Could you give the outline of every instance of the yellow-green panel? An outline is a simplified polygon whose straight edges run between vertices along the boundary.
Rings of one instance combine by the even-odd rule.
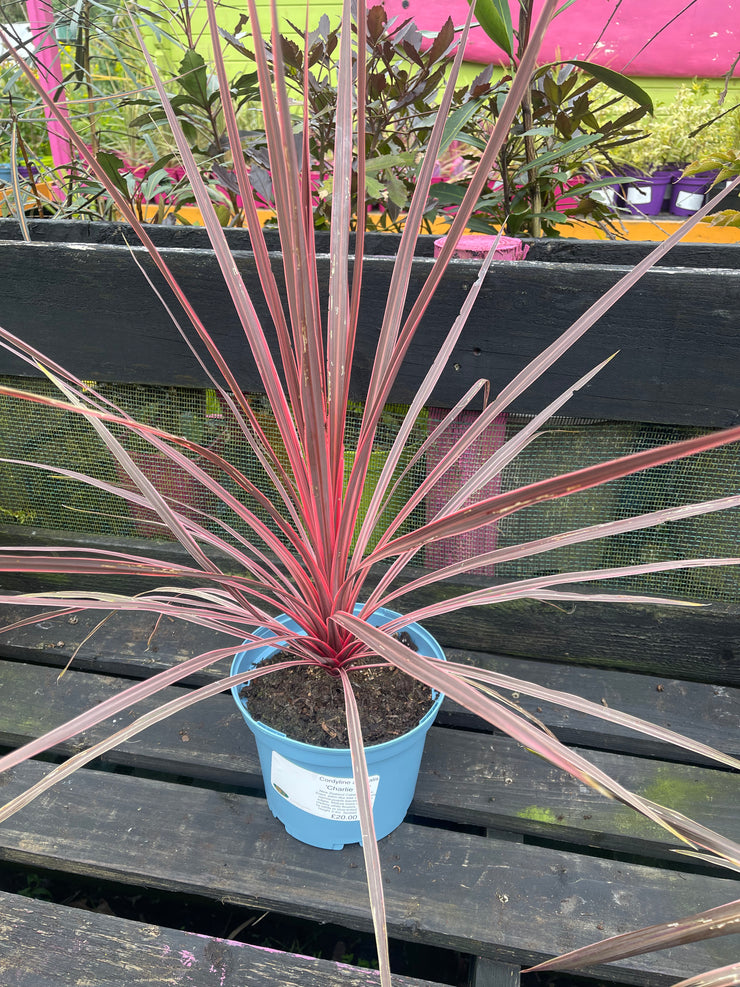
[[[656,104],[671,102],[680,86],[687,84],[691,80],[671,77],[636,77],[635,81],[649,93]],[[306,2],[279,2],[278,7],[281,32],[291,34],[290,22],[303,29],[306,15]],[[342,0],[325,0],[321,5],[311,4],[309,8],[309,28],[315,28],[323,14],[328,15],[332,28],[341,20]],[[220,26],[231,32],[235,28],[241,15],[246,14],[246,2],[236,2],[225,0],[217,5]],[[206,9],[204,0],[194,0],[190,5],[194,29],[201,34],[201,42],[198,46],[205,58],[210,48],[208,39]],[[173,70],[179,61],[178,47],[165,39],[152,44]],[[468,62],[463,66],[461,77],[464,82],[470,82],[483,68],[483,64]],[[262,0],[257,4],[262,30],[269,30],[269,2]],[[227,45],[224,50],[230,70],[236,70],[241,66],[243,59]],[[728,99],[740,102],[740,78],[730,81]],[[719,91],[723,84],[722,80],[714,79],[710,81]],[[494,74],[503,74],[503,69],[495,69]],[[154,39],[150,31],[147,39]]]
[[[673,101],[680,87],[690,85],[691,79],[673,77],[633,77],[635,82],[648,92],[656,105],[660,103],[667,104]],[[465,62],[461,70],[461,79],[466,83],[471,81],[485,68],[481,63]],[[729,83],[727,100],[724,105],[728,107],[740,101],[740,78],[734,78]],[[712,89],[719,93],[725,84],[723,79],[710,79],[708,81]],[[501,77],[504,73],[504,68],[495,68],[493,77]]]
[[[176,42],[164,37],[156,38],[152,30],[145,32],[146,44],[157,53],[158,63],[169,71],[174,72],[181,58],[181,49]],[[199,40],[196,47],[208,61],[210,51],[210,40],[208,31],[206,6],[204,0],[195,0],[190,5],[192,28]],[[281,33],[292,34],[289,22],[303,29],[306,17],[306,3],[280,3],[278,4]],[[247,15],[247,3],[217,2],[218,23],[221,28],[233,33],[242,15]],[[341,20],[342,0],[326,0],[320,5],[311,5],[309,12],[309,29],[315,28],[323,14],[328,14],[332,28]],[[222,48],[229,71],[236,71],[242,66],[244,59],[230,46],[223,43]],[[270,24],[270,4],[264,1],[257,4],[258,15],[263,32],[268,32]],[[166,30],[185,44],[185,37],[172,21]],[[248,30],[248,26],[241,29],[240,34]],[[251,62],[248,70],[254,70]]]

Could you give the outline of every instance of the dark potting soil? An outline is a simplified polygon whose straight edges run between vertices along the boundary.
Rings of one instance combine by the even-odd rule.
[[[306,664],[261,677],[242,689],[240,695],[247,704],[252,717],[296,740],[326,748],[348,748],[349,742],[346,722],[344,692],[341,679],[318,666]],[[348,669],[358,707],[364,743],[369,746],[391,740],[413,729],[433,704],[432,690],[393,666],[385,665],[379,667]],[[272,664],[287,660],[293,656],[281,653],[266,660],[263,664]]]

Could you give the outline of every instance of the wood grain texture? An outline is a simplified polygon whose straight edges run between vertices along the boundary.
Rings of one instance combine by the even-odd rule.
[[[470,987],[519,987],[520,981],[520,972],[519,967],[510,964],[500,963],[485,959],[481,959],[476,962],[470,981]]]
[[[258,907],[322,921],[339,921],[348,928],[368,929],[369,915],[360,847],[347,847],[341,852],[317,850],[293,841],[268,813],[264,800],[112,774],[102,786],[98,771],[80,771],[0,827],[0,857],[16,862],[156,888],[183,891],[251,907]],[[444,946],[520,965],[641,925],[672,919],[737,898],[737,881],[665,870],[431,828],[405,824],[380,843],[389,931],[394,937]],[[737,955],[732,941],[717,939],[661,954],[628,959],[616,965],[618,979],[643,985],[667,985],[674,979],[731,962]],[[48,769],[31,762],[15,770],[4,780],[3,797],[13,797]]]
[[[557,662],[619,669],[728,686],[740,686],[740,605],[713,603],[699,607],[582,602],[563,609],[535,601],[517,600],[455,612],[424,622],[444,647],[463,646],[477,652],[493,652]],[[70,532],[49,532],[22,526],[0,526],[0,540],[9,545],[84,545],[130,551],[141,550],[176,562],[185,558],[173,544],[83,536]],[[429,587],[399,600],[399,608],[405,612],[481,586],[483,582],[470,578]],[[9,590],[28,592],[48,590],[48,583],[38,576],[3,574],[2,585]],[[100,589],[99,578],[74,577],[55,583],[55,588]],[[151,588],[148,582],[121,580],[107,586],[113,592],[132,593]],[[414,578],[420,571],[409,570],[404,579]],[[156,655],[152,652],[149,656],[156,665]],[[13,633],[12,641],[22,640]]]
[[[673,676],[654,676],[631,671],[607,670],[512,658],[495,654],[461,652],[455,649],[447,649],[448,658],[464,662],[473,661],[483,667],[527,681],[535,682],[552,690],[579,696],[599,705],[606,705],[679,732],[697,731],[696,738],[734,754],[740,755],[740,690],[720,685],[688,682]],[[526,697],[522,691],[516,699],[523,707],[545,720],[562,740],[591,747],[605,747],[598,737],[606,736],[606,748],[644,756],[658,755],[664,759],[681,759],[701,763],[693,754],[677,754],[672,748],[613,724],[606,727],[598,719],[558,706]]]
[[[634,265],[647,256],[654,247],[655,243],[625,240],[587,241],[560,237],[554,238],[524,239],[529,248],[528,258],[563,263]],[[28,225],[31,239],[36,242],[75,243],[125,245],[131,238],[129,224],[66,220],[29,220]],[[740,269],[740,249],[737,245],[681,242],[659,261],[659,267]],[[210,243],[206,230],[200,227],[149,225],[146,230],[156,246],[163,248],[209,249]],[[365,253],[369,256],[396,256],[400,242],[400,234],[366,232],[365,237]],[[251,236],[246,229],[226,228],[224,234],[232,250],[251,251]],[[0,241],[22,242],[23,233],[14,219],[0,219]],[[417,239],[416,256],[433,257],[437,235],[422,235]],[[329,253],[330,233],[316,230],[317,253]],[[269,251],[280,251],[279,234],[274,230],[264,230]],[[354,234],[350,234],[351,250],[354,250]]]
[[[411,814],[416,817],[473,825],[520,835],[525,834],[567,844],[615,849],[649,858],[674,859],[675,840],[621,804],[605,799],[504,736],[434,727],[428,736]],[[255,743],[229,695],[215,697],[157,725],[103,757],[103,763],[191,778],[236,788],[263,790]],[[582,754],[629,789],[683,812],[726,836],[740,841],[740,776],[719,770],[661,761],[655,744],[650,758],[581,750]],[[0,745],[19,746],[123,689],[129,683],[115,677],[70,671],[59,681],[55,669],[4,662],[0,664],[0,694],[8,698],[0,709]],[[55,748],[57,752],[69,755],[104,737],[130,719],[182,693],[172,686],[156,700],[148,700],[134,710],[118,714],[115,720]],[[603,745],[619,748],[621,730],[611,741],[609,724],[597,724]],[[740,736],[740,721],[734,728],[725,722],[726,740]],[[698,712],[692,735],[705,733]],[[643,739],[645,753],[650,741]]]
[[[671,672],[660,676],[638,671],[616,670],[526,659],[488,651],[446,647],[449,660],[475,663],[481,667],[610,706],[673,729],[684,727],[686,706],[692,709],[691,726],[702,741],[740,755],[739,723],[740,691],[734,686],[720,684],[722,676],[710,665],[705,674],[717,676],[717,684],[686,681]],[[72,619],[48,620],[0,635],[0,656],[60,668],[66,666],[75,652],[74,668],[138,678],[147,677],[212,648],[230,645],[229,639],[185,622],[163,621],[158,628],[152,614],[119,613],[112,616],[91,636],[102,614],[88,611]],[[568,742],[599,747],[604,727],[592,718],[522,696],[519,700],[525,708],[540,715]],[[611,726],[607,737],[611,749],[638,754],[659,752],[662,757],[671,758],[670,749],[651,740],[646,744],[628,730]],[[33,608],[6,606],[0,608],[0,627],[29,615]],[[225,672],[228,662],[224,661],[215,669],[187,678],[187,684],[202,684]],[[443,709],[460,723],[459,711],[447,704]]]
[[[691,730],[696,739],[740,757],[740,690],[733,686],[685,681],[672,674],[661,676],[524,659],[488,652],[446,648],[449,661],[473,662],[483,668],[612,707],[674,730]],[[228,639],[186,623],[165,621],[155,630],[155,617],[145,614],[115,614],[86,641],[100,620],[100,613],[88,612],[73,618],[75,622],[49,620],[0,635],[0,656],[62,669],[78,648],[73,668],[136,678],[148,677],[209,649],[230,644]],[[671,748],[611,724],[606,731],[601,721],[560,706],[529,698],[521,691],[516,701],[539,717],[566,742],[638,755],[659,755],[666,760],[681,757]],[[481,725],[448,702],[443,707],[442,722]],[[187,678],[187,684],[203,684],[226,672],[226,660],[216,668]],[[27,615],[30,608],[6,606],[0,609],[2,626]],[[687,708],[692,710],[689,722],[685,719]]]
[[[708,268],[659,267],[646,275],[541,382],[537,382],[510,409],[531,414],[567,388],[586,371],[617,350],[621,356],[569,403],[568,413],[587,417],[712,426],[732,425],[740,414],[736,374],[740,342],[734,315],[740,304],[740,272],[729,267]],[[147,286],[124,246],[108,243],[0,242],[0,262],[4,275],[0,289],[0,312],[5,326],[71,368],[83,379],[209,386],[203,374]],[[479,377],[491,379],[494,393],[559,335],[629,269],[621,263],[555,262],[549,259],[493,264],[474,310],[431,402],[447,408]],[[163,247],[163,254],[245,390],[262,390],[211,251],[204,248],[182,250],[182,236],[177,247]],[[475,263],[455,261],[451,266],[412,346],[391,399],[408,404],[475,278]],[[374,304],[363,309],[358,335],[352,398],[363,398],[377,337],[378,314]],[[394,262],[393,256],[376,255],[364,270],[366,298],[385,298]],[[432,258],[419,256],[412,272],[410,295],[414,298],[430,270]],[[255,269],[251,253],[236,249],[235,262],[249,283],[254,283]],[[4,353],[0,355],[0,373],[26,373],[25,367]],[[318,255],[319,277],[326,283],[330,258]],[[153,270],[141,247],[132,248],[147,270]],[[266,307],[256,298],[257,312],[265,318]]]
[[[0,892],[0,982],[11,987],[130,987],[259,987],[378,987],[378,973],[341,964],[254,946],[243,943],[198,935],[66,907]],[[399,987],[434,987],[430,982],[402,976],[393,976]]]

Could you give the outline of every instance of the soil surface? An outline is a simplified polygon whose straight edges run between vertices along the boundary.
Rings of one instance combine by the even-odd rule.
[[[240,691],[241,698],[247,703],[252,717],[296,740],[327,748],[348,748],[349,744],[346,722],[344,694],[341,678],[313,665],[306,664],[261,677]],[[395,738],[413,729],[433,704],[431,689],[392,666],[385,665],[374,668],[349,670],[362,725],[363,739],[366,745],[378,744]],[[265,665],[291,659],[289,655],[279,654],[267,659]]]

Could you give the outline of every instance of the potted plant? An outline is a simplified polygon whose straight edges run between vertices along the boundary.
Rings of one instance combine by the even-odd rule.
[[[491,227],[514,235],[559,236],[559,228],[571,218],[591,224],[610,226],[618,203],[603,177],[585,178],[593,158],[602,158],[636,139],[635,124],[653,108],[650,95],[628,77],[591,61],[567,58],[539,67],[528,83],[517,117],[500,149],[495,176],[469,223],[476,232],[489,232]],[[506,4],[483,2],[475,4],[479,25],[509,61],[508,74],[481,97],[489,109],[491,123],[473,118],[462,133],[473,149],[481,147],[480,133],[495,123],[502,98],[519,69],[534,21],[534,0],[520,0],[516,24]],[[454,185],[441,190],[442,201],[459,202]]]
[[[739,103],[725,110],[722,115],[733,112],[735,121],[735,140],[705,157],[697,157],[686,169],[686,175],[708,172],[716,176],[712,185],[720,188],[729,186],[740,173],[740,151],[738,151],[738,130],[740,126]],[[711,210],[715,214],[709,217],[713,225],[736,227],[740,226],[740,198],[735,188],[729,196]]]
[[[647,134],[641,139],[618,151],[613,157],[632,171],[632,178],[626,190],[627,203],[635,213],[655,214],[666,208],[676,215],[692,215],[701,205],[713,177],[712,173],[683,175],[684,169],[694,160],[712,157],[726,148],[734,146],[738,123],[737,112],[720,113],[720,94],[708,82],[695,80],[681,86],[670,103],[661,103],[656,106]]]
[[[417,508],[521,389],[541,374],[679,239],[662,243],[490,402],[389,521],[382,512],[399,488],[395,473],[484,280],[496,241],[396,434],[358,530],[357,523],[384,409],[400,364],[478,198],[527,86],[555,0],[547,0],[448,236],[418,297],[404,314],[415,234],[421,224],[472,11],[461,40],[418,178],[393,273],[347,477],[348,401],[362,278],[363,230],[358,230],[350,273],[353,186],[364,188],[365,155],[355,160],[356,133],[364,134],[364,74],[353,75],[351,32],[341,34],[334,151],[329,301],[325,324],[320,315],[307,133],[297,150],[280,59],[267,60],[254,3],[249,1],[282,251],[283,295],[273,273],[242,154],[235,154],[233,164],[251,232],[256,264],[277,342],[271,345],[240,275],[185,134],[152,61],[149,66],[266,396],[280,439],[272,440],[241,384],[120,190],[69,124],[59,121],[79,154],[140,237],[183,309],[196,342],[208,354],[211,382],[269,482],[270,495],[213,448],[126,414],[99,390],[5,329],[0,331],[1,346],[34,367],[40,366],[61,392],[57,399],[4,386],[2,394],[79,416],[91,425],[136,489],[40,462],[36,467],[98,486],[133,506],[151,508],[188,552],[190,564],[163,563],[156,556],[100,550],[38,552],[0,548],[0,570],[51,573],[137,574],[156,588],[125,599],[101,592],[13,594],[12,602],[69,609],[136,609],[176,617],[229,633],[234,645],[198,656],[129,689],[0,761],[3,770],[213,662],[246,654],[232,674],[148,714],[60,766],[0,812],[4,818],[97,754],[173,712],[218,692],[298,671],[306,696],[316,675],[338,685],[350,768],[335,769],[325,790],[317,791],[316,770],[307,767],[309,815],[341,814],[362,840],[383,985],[390,984],[377,835],[388,827],[384,813],[376,821],[372,803],[384,780],[365,749],[364,726],[356,695],[365,673],[421,683],[426,697],[408,733],[422,728],[444,693],[534,751],[723,860],[740,858],[740,849],[682,816],[636,796],[489,693],[504,682],[497,674],[444,661],[432,642],[412,625],[435,614],[525,597],[551,601],[574,599],[574,584],[665,568],[740,563],[740,558],[653,563],[499,583],[398,616],[390,606],[420,585],[443,584],[446,576],[500,560],[736,505],[740,498],[673,508],[556,535],[540,543],[497,549],[394,583],[423,546],[495,523],[512,512],[740,439],[738,427],[589,467],[522,488],[475,498],[551,416],[609,360],[589,370],[449,495],[434,517],[423,517],[404,530]],[[126,451],[119,429],[145,442],[202,485],[227,513],[189,513]],[[584,700],[548,693],[546,697],[673,741],[737,769],[738,761],[677,735]],[[486,387],[479,380],[420,445],[411,460],[422,458]],[[219,87],[228,90],[214,6],[207,2]],[[285,751],[269,755],[273,797],[282,798]],[[230,148],[239,147],[236,116],[223,100]],[[535,684],[506,680],[507,687],[546,696]],[[717,929],[699,916],[690,924],[710,936]],[[619,944],[600,952],[602,961],[619,956]],[[359,5],[357,38],[364,39],[364,9]],[[649,936],[652,949],[669,939],[662,933]],[[343,23],[351,24],[350,0],[346,0]],[[576,599],[604,599],[602,591]],[[190,330],[176,324],[190,343]]]
[[[594,64],[581,61],[541,67],[532,83],[527,112],[514,124],[471,223],[479,232],[496,231],[505,220],[510,232],[556,235],[566,213],[588,222],[608,221],[611,213],[591,196],[592,184],[582,181],[583,157],[631,139],[633,125],[651,106],[648,95],[631,80]],[[136,43],[124,19],[82,11],[80,46],[62,52],[63,86],[75,125],[88,127],[88,141],[111,178],[146,222],[202,223],[186,184],[170,165],[171,148],[159,129],[165,115],[148,91]],[[430,133],[436,105],[451,59],[448,27],[429,39],[410,21],[400,26],[379,4],[368,11],[366,71],[369,90],[366,151],[372,162],[366,181],[365,215],[368,228],[399,231],[416,182],[416,164]],[[145,37],[153,40],[160,71],[166,72],[173,104],[225,225],[241,226],[243,215],[236,179],[225,163],[228,147],[220,106],[198,41],[199,23],[185,8],[174,12],[165,44],[159,31],[169,12],[154,7],[145,14]],[[325,14],[308,35],[296,28],[279,38],[291,97],[306,105],[311,122],[310,148],[314,175],[314,219],[318,228],[326,228],[331,214],[333,143],[332,109],[336,104],[337,41],[339,30]],[[440,146],[439,160],[423,221],[428,232],[444,232],[464,189],[464,181],[482,147],[481,134],[491,129],[512,76],[493,82],[490,67],[454,94],[450,132]],[[269,213],[272,191],[260,112],[255,106],[254,57],[249,47],[228,31],[230,88],[238,102],[242,148],[249,161],[251,180]],[[43,210],[58,217],[118,218],[103,185],[72,163],[72,168],[41,170],[46,182],[57,190]],[[13,65],[8,75],[20,98],[16,100],[20,140],[38,160],[37,98],[28,97]],[[621,111],[627,93],[639,104]],[[516,44],[521,52],[526,45],[526,30]],[[302,65],[304,43],[307,48],[308,72]],[[594,101],[590,92],[597,89],[607,92]]]

